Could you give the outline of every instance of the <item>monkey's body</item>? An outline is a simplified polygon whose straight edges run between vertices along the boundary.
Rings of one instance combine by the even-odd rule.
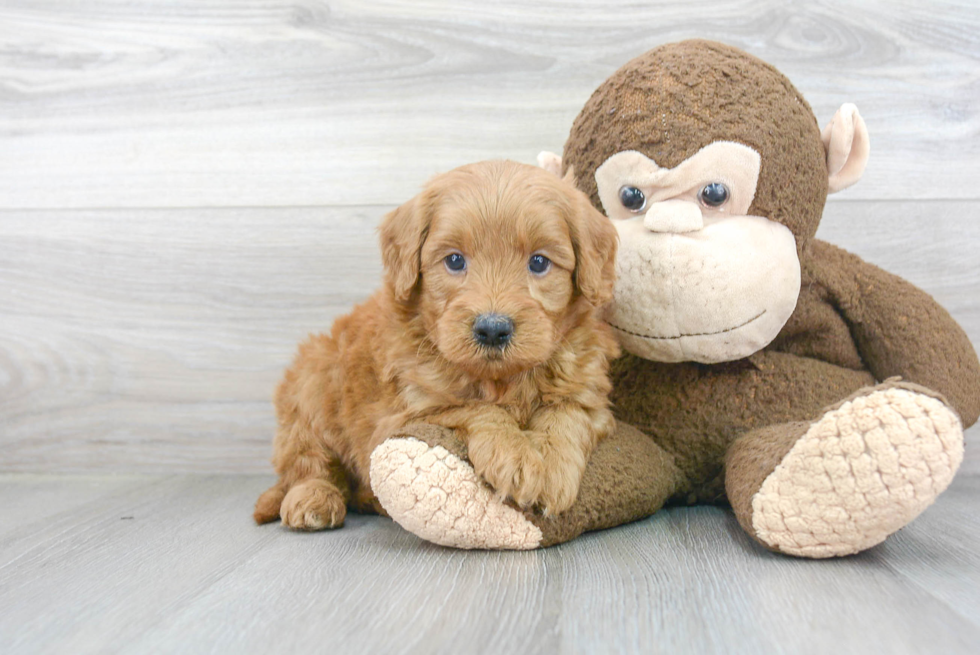
[[[745,360],[728,364],[706,366],[694,363],[669,364],[649,361],[628,354],[617,362],[613,374],[617,392],[613,398],[617,420],[643,432],[670,456],[679,472],[677,487],[666,501],[682,504],[721,502],[725,500],[724,463],[731,444],[750,431],[768,426],[816,419],[831,405],[861,389],[876,384],[870,374],[776,351],[763,351]],[[631,402],[630,390],[636,388],[657,389],[661,392],[643,403]],[[807,374],[820,373],[816,384]]]
[[[674,457],[686,483],[678,489],[678,497],[709,501],[723,493],[723,463],[731,442],[754,429],[791,422],[817,420],[829,406],[889,378],[898,377],[944,395],[967,427],[975,423],[980,413],[980,394],[977,389],[980,367],[968,337],[943,308],[928,295],[907,282],[832,245],[813,240],[797,310],[772,344],[754,355],[734,362],[709,365],[687,362],[675,364],[656,362],[628,354],[613,363],[613,404],[617,419],[641,430]],[[882,351],[893,355],[882,359]]]
[[[947,487],[963,458],[963,428],[975,423],[980,413],[980,362],[964,330],[927,293],[845,251],[814,238],[828,193],[858,180],[868,155],[867,134],[857,110],[845,104],[821,135],[809,105],[778,70],[736,49],[712,42],[695,41],[661,46],[625,65],[594,93],[576,120],[565,148],[563,166],[576,172],[580,186],[620,230],[617,285],[610,320],[629,354],[614,363],[612,401],[619,429],[593,452],[575,506],[551,519],[492,506],[489,494],[474,477],[465,478],[465,454],[451,434],[422,424],[392,436],[416,437],[428,445],[410,455],[395,453],[408,439],[390,438],[372,457],[372,465],[401,459],[405,483],[376,491],[385,506],[416,488],[453,487],[446,503],[402,503],[392,516],[430,541],[461,547],[529,548],[560,543],[583,533],[647,517],[668,502],[729,502],[744,529],[766,548],[808,558],[844,555],[870,548],[912,520]],[[716,226],[739,226],[746,225],[791,237],[768,241],[755,252],[732,252]],[[789,274],[772,288],[760,286],[743,297],[732,290],[753,273],[763,286],[772,274],[757,275],[771,254]],[[698,200],[697,191],[720,179],[731,188],[731,210]],[[742,329],[761,315],[785,317],[755,333]],[[452,464],[445,471],[426,468],[432,450]]]
[[[743,360],[709,366],[690,362],[675,364],[655,362],[628,354],[613,364],[614,404],[617,420],[643,431],[651,443],[636,440],[630,448],[660,447],[677,470],[666,464],[658,474],[677,481],[662,502],[685,503],[730,501],[741,523],[753,535],[752,499],[763,479],[779,465],[809,427],[836,409],[845,398],[874,396],[896,388],[927,397],[940,393],[967,427],[975,423],[980,413],[980,365],[968,337],[943,308],[916,287],[829,244],[814,241],[811,264],[804,268],[804,290],[794,317],[770,346]],[[881,352],[897,352],[905,356],[881,359]],[[914,467],[920,462],[908,454],[905,463]],[[895,376],[906,382],[879,382]],[[753,477],[745,470],[762,467]],[[764,543],[780,551],[778,544]]]

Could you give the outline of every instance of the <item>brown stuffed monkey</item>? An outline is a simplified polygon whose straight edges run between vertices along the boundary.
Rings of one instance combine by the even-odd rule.
[[[966,334],[928,294],[851,254],[814,238],[827,195],[859,180],[869,154],[867,130],[854,105],[844,105],[821,134],[811,108],[789,81],[771,66],[735,48],[704,40],[661,46],[627,63],[596,90],[573,124],[562,158],[544,153],[540,164],[561,174],[573,171],[579,186],[613,222],[620,235],[615,298],[607,316],[627,354],[613,363],[613,407],[620,429],[600,445],[586,469],[577,503],[561,516],[544,517],[502,501],[476,477],[459,440],[449,431],[419,423],[400,430],[373,452],[371,484],[385,510],[404,527],[429,541],[462,548],[536,548],[564,542],[586,531],[610,527],[651,515],[667,503],[729,502],[743,528],[765,548],[812,558],[853,554],[877,544],[917,516],[949,485],[963,457],[963,431],[980,415],[980,363]]]

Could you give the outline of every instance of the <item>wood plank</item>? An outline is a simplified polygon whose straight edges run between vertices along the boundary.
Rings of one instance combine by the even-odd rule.
[[[28,560],[20,559],[29,553],[43,551],[52,544],[75,540],[94,524],[135,520],[134,504],[145,502],[147,497],[158,495],[164,480],[162,476],[104,475],[99,476],[89,474],[70,476],[4,475],[3,499],[10,504],[16,503],[18,507],[10,516],[15,520],[19,513],[23,521],[6,524],[0,536],[0,580],[9,571]]]
[[[637,652],[821,652],[868,653],[972,652],[980,632],[976,615],[966,619],[941,600],[887,568],[875,551],[844,559],[824,561],[800,560],[769,553],[751,542],[728,511],[709,507],[668,509],[643,522],[617,529],[618,535],[594,534],[567,545],[563,561],[563,595],[561,632],[576,651]],[[946,577],[958,575],[958,568],[944,569]]]
[[[277,525],[253,526],[249,518],[251,503],[271,477],[225,475],[149,477],[141,488],[122,490],[65,513],[41,529],[27,526],[14,554],[0,546],[0,649],[5,653],[64,652],[321,652],[327,646],[331,653],[556,652],[710,652],[972,653],[980,636],[980,557],[974,548],[979,523],[973,510],[980,488],[977,475],[963,476],[925,515],[880,547],[856,557],[829,561],[800,560],[767,553],[748,539],[728,511],[711,507],[669,509],[639,523],[586,536],[557,548],[527,553],[463,552],[426,545],[385,518],[354,515],[341,530],[310,534],[292,533]]]
[[[0,471],[267,472],[274,424],[270,395],[301,337],[321,330],[378,286],[381,272],[374,230],[387,207],[0,212],[0,304],[5,308],[0,317]],[[980,227],[972,201],[869,202],[850,201],[831,204],[819,234],[914,282],[936,296],[962,324],[975,344],[980,344]]]
[[[263,206],[398,203],[411,196],[430,175],[472,161],[499,157],[531,162],[540,149],[560,150],[576,113],[597,85],[627,60],[661,43],[696,37],[727,41],[778,66],[803,91],[823,125],[844,101],[859,105],[872,134],[873,154],[865,180],[845,194],[850,199],[977,198],[975,182],[980,176],[980,85],[975,74],[980,45],[980,12],[972,1],[849,2],[845,6],[765,0],[751,3],[614,2],[585,4],[556,0],[491,6],[475,0],[454,3],[451,12],[441,3],[335,2],[326,5],[277,0],[203,1],[161,4],[145,0],[91,0],[86,2],[11,0],[0,6],[0,35],[9,54],[1,58],[0,208]]]
[[[113,494],[120,494],[137,487],[145,482],[144,477],[128,475],[76,475],[72,476],[25,474],[0,474],[0,497],[3,507],[3,519],[0,524],[0,565],[9,554],[6,549],[14,542],[28,534],[33,538],[37,536],[38,526],[43,524],[60,523],[64,515],[73,513],[83,506],[91,504]]]
[[[374,517],[352,517],[339,533],[308,536],[278,532],[275,545],[265,549],[178,612],[159,623],[123,652],[169,651],[189,642],[215,652],[243,653],[284,652],[319,652],[328,644],[331,653],[441,653],[445,652],[554,653],[560,642],[556,624],[560,610],[555,572],[560,566],[560,555],[554,552],[508,553],[453,551],[422,543],[389,521]]]
[[[147,480],[142,487],[61,516],[59,522],[32,527],[33,537],[0,550],[0,636],[3,652],[106,652],[108,643],[123,644],[220,578],[274,535],[270,532],[259,532],[251,522],[249,511],[253,490],[267,480],[250,477],[244,485],[234,478],[172,477]],[[245,539],[240,531],[249,530]]]
[[[900,533],[875,550],[878,562],[896,572],[943,602],[959,615],[975,624],[980,625],[980,559],[976,547],[980,540],[980,522],[977,518],[976,506],[980,498],[980,476],[976,473],[977,467],[968,462],[948,489],[933,506]],[[972,444],[975,452],[978,442],[974,440]]]

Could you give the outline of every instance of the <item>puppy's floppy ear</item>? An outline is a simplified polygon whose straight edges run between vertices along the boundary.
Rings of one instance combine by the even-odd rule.
[[[574,166],[570,164],[565,174],[562,178],[563,181],[573,187],[577,187],[577,178],[575,174]]]
[[[618,234],[611,221],[594,207],[584,193],[577,190],[572,204],[573,216],[569,217],[569,225],[576,257],[575,282],[577,290],[596,307],[600,307],[612,300],[615,280],[615,258],[618,246]]]
[[[386,215],[379,227],[379,238],[385,273],[385,281],[398,301],[405,302],[409,300],[420,276],[421,264],[421,249],[427,235],[431,219],[427,194],[424,192]]]

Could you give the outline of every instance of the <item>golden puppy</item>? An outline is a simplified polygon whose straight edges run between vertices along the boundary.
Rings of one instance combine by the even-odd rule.
[[[274,442],[274,465],[281,479],[257,500],[254,517],[259,524],[279,517],[291,528],[313,530],[342,525],[348,504],[355,510],[383,513],[369,486],[369,457],[374,448],[400,426],[418,419],[455,429],[466,442],[473,467],[496,491],[523,505],[558,514],[574,502],[585,465],[597,441],[614,430],[614,422],[608,407],[608,361],[619,353],[610,329],[599,319],[599,308],[611,299],[617,238],[613,227],[572,184],[536,167],[499,161],[467,165],[433,179],[418,196],[386,216],[379,229],[385,272],[383,289],[334,324],[331,334],[314,336],[304,343],[274,396],[279,426]]]

